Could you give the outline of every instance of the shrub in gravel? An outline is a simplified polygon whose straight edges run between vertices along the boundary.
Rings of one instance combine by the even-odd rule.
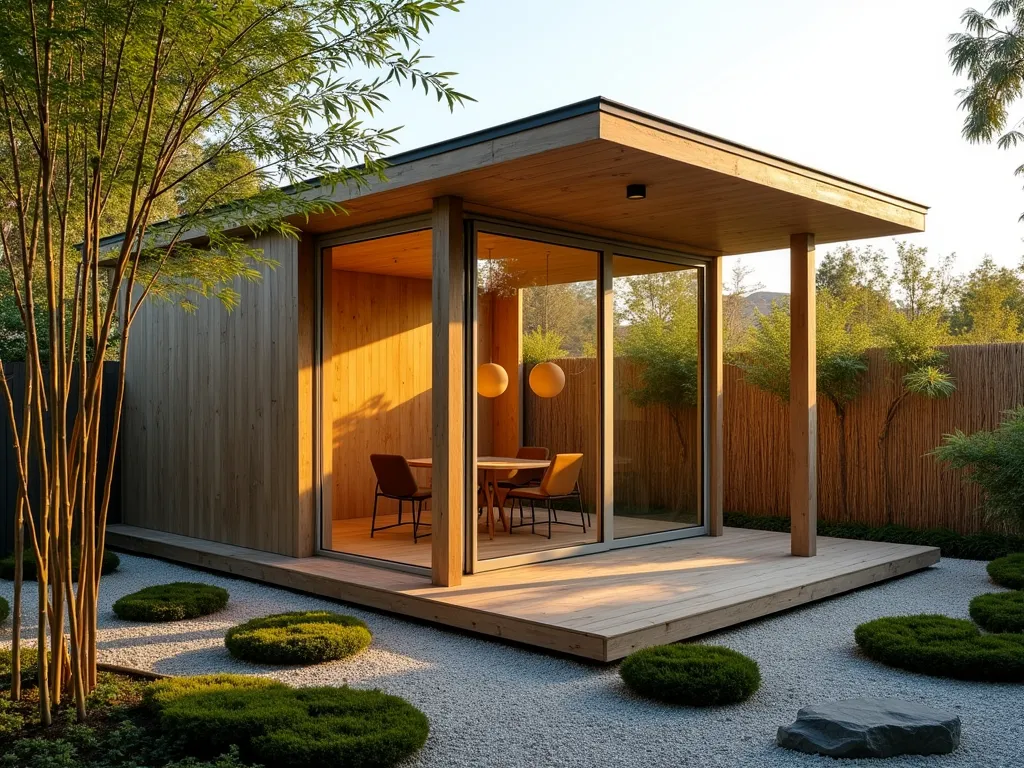
[[[429,724],[425,715],[403,699],[372,690],[357,690],[346,687],[291,688],[280,685],[249,687],[215,685],[204,690],[202,686],[185,694],[156,696],[161,729],[189,755],[201,758],[223,753],[236,744],[243,759],[259,763],[269,768],[322,768],[327,765],[342,768],[367,768],[397,764],[421,748],[429,734]]]
[[[10,607],[8,601],[0,595],[0,624],[4,623],[10,614]]]
[[[867,656],[884,664],[932,676],[991,682],[1024,682],[1024,635],[1003,634],[983,635],[972,622],[939,615],[917,615],[880,618],[858,626],[855,631],[856,643]]]
[[[760,685],[760,675],[757,662],[729,648],[691,644],[673,644],[652,647],[634,652],[625,659],[620,668],[620,676],[629,688],[640,695],[667,703],[695,706],[709,706],[729,704],[744,701],[756,692]]]
[[[228,604],[229,594],[225,589],[200,583],[184,582],[176,582],[168,584],[151,586],[120,598],[113,605],[113,611],[120,618],[133,621],[152,622],[162,622],[196,618],[207,615],[223,609]]]
[[[232,655],[246,661],[269,664],[312,664],[344,658],[362,650],[370,644],[372,636],[366,624],[355,617],[324,611],[310,611],[279,614],[251,620],[231,628],[226,634],[225,644]]]
[[[37,576],[35,554],[31,548],[26,548],[23,559],[23,578],[27,581],[35,581]],[[118,569],[120,562],[117,554],[105,549],[100,572],[105,575],[112,573]],[[13,580],[15,576],[15,559],[13,554],[0,559],[0,578],[7,580]],[[77,581],[80,558],[79,547],[72,547],[72,568],[73,580]]]
[[[1000,633],[1024,633],[1024,590],[1011,592],[983,594],[973,598],[970,604],[970,616],[981,627],[989,632]]]
[[[1015,590],[1024,590],[1024,552],[1018,552],[994,560],[988,564],[987,571],[992,581],[998,585]]]

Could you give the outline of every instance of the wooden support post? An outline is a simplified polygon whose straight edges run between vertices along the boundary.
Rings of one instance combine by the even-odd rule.
[[[723,474],[724,470],[723,423],[724,388],[723,379],[723,259],[719,257],[712,260],[707,270],[705,285],[707,324],[707,340],[706,359],[708,386],[707,400],[709,422],[707,454],[708,470],[708,498],[709,532],[711,536],[722,536],[724,527],[723,514]]]
[[[463,542],[466,450],[465,417],[465,320],[466,274],[462,200],[456,197],[439,197],[433,201],[432,232],[433,237],[432,306],[432,483],[431,516],[432,580],[436,586],[456,586],[461,584],[463,569]]]
[[[522,406],[522,330],[523,318],[522,291],[517,289],[509,296],[495,295],[492,303],[491,361],[502,366],[510,379],[505,392],[493,400],[492,413],[492,446],[493,456],[515,456],[521,444]]]
[[[791,551],[793,555],[809,557],[816,555],[817,457],[816,347],[815,247],[813,234],[793,234],[790,240],[791,262],[791,289],[790,304],[791,326],[790,419],[790,483]]]
[[[613,251],[603,251],[601,255],[598,306],[598,352],[599,374],[598,409],[600,454],[598,502],[600,506],[599,520],[599,541],[609,542],[614,540],[614,445],[615,441],[614,426],[614,257]]]

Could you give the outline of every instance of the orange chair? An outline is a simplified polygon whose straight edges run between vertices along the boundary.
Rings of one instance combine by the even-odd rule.
[[[556,454],[541,479],[540,485],[516,488],[509,491],[508,498],[519,501],[520,519],[523,520],[523,500],[529,501],[531,508],[531,522],[510,527],[524,527],[529,524],[532,533],[536,533],[535,507],[538,502],[544,502],[548,512],[548,528],[547,539],[552,537],[552,522],[587,529],[587,521],[578,484],[583,462],[583,454]],[[576,497],[579,507],[582,523],[564,523],[556,520],[552,504],[553,499]]]
[[[419,535],[423,502],[431,498],[431,488],[419,486],[405,457],[400,455],[378,454],[371,454],[370,459],[377,480],[371,524],[371,539],[375,532],[409,524],[413,526],[414,543],[419,538],[430,534]],[[398,520],[396,524],[378,527],[375,524],[379,497],[389,498],[399,501]],[[403,505],[407,500],[412,507],[413,517],[410,523],[402,523]]]
[[[539,485],[545,472],[545,468],[532,468],[515,470],[511,472],[507,479],[498,481],[496,490],[498,497],[499,506],[503,508],[509,491],[516,488]],[[547,447],[531,446],[521,446],[517,451],[516,458],[539,460],[548,460],[549,454]]]

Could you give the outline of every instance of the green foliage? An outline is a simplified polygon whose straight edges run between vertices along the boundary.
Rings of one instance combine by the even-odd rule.
[[[587,344],[594,345],[597,335],[596,270],[593,280],[572,283],[529,286],[522,289],[524,348],[528,343],[526,337],[539,333],[538,341],[543,340],[545,335],[557,335],[559,348],[564,348],[564,353],[556,354],[548,347],[540,346],[539,350],[551,356],[546,359],[557,357],[585,357]],[[522,281],[543,279],[546,283],[548,278],[534,273],[520,274],[513,273],[516,285],[521,285]]]
[[[212,674],[206,675],[168,678],[154,682],[147,686],[143,696],[144,703],[155,711],[179,698],[199,692],[208,692],[218,690],[281,688],[288,687],[272,679],[246,675],[226,674]]]
[[[638,407],[665,406],[674,418],[678,418],[680,410],[696,406],[700,387],[698,372],[699,339],[698,316],[698,302],[695,279],[689,271],[640,275],[619,279],[615,288],[623,293],[623,308],[617,323],[621,328],[621,339],[616,343],[621,355],[631,360],[637,367],[637,382],[627,385],[628,396]]]
[[[915,529],[896,525],[874,526],[858,523],[841,523],[819,520],[816,528],[820,536],[936,547],[940,549],[942,557],[978,560],[992,560],[1024,549],[1024,538],[989,532],[983,532],[964,535],[948,529]],[[732,527],[789,533],[790,529],[790,518],[779,516],[758,516],[732,512],[725,512],[725,525]],[[1024,585],[1024,573],[1021,578]]]
[[[536,328],[522,336],[522,351],[524,365],[531,366],[554,359],[568,357],[569,353],[563,348],[564,336],[554,331],[545,331],[540,328]]]
[[[1004,419],[994,431],[981,431],[968,435],[959,430],[944,437],[944,443],[933,452],[937,459],[955,468],[967,470],[967,480],[981,487],[984,494],[984,508],[988,516],[1024,532],[1024,405],[1006,413]]]
[[[1008,632],[1017,633],[1024,633],[1024,591],[1014,591],[1010,592],[984,594],[973,598],[970,604],[970,616],[978,625],[989,632],[1000,633]]]
[[[17,710],[9,698],[5,696],[0,698],[0,743],[11,738],[20,732],[24,725],[25,719]]]
[[[20,650],[22,686],[31,687],[35,685],[36,671],[38,656],[36,648],[22,646]],[[8,647],[0,648],[0,691],[7,690],[11,687],[12,663],[12,650]]]
[[[997,266],[991,257],[986,256],[979,267],[968,276],[963,285],[950,322],[952,332],[964,343],[1022,342],[1024,338],[1024,264],[1016,270]]]
[[[26,581],[35,581],[37,576],[35,553],[31,547],[25,547],[23,563],[23,576]],[[105,550],[101,567],[102,574],[106,575],[114,572],[119,568],[120,562],[119,557],[109,550]],[[0,578],[7,580],[13,580],[15,575],[15,559],[13,555],[8,555],[7,557],[0,559]],[[77,582],[80,559],[80,552],[78,546],[72,546],[72,580]]]
[[[296,689],[278,685],[253,688],[216,686],[158,700],[161,728],[170,737],[176,739],[186,752],[197,757],[213,756],[237,745],[243,759],[259,761],[269,768],[321,768],[328,765],[340,768],[365,768],[394,765],[420,749],[428,736],[429,726],[426,716],[403,699],[375,691],[328,687]]]
[[[855,632],[856,643],[867,656],[884,664],[932,676],[992,682],[1024,682],[1024,636],[1011,634],[983,635],[972,622],[938,615],[919,615],[880,618],[858,626]]]
[[[1024,590],[1024,551],[1018,551],[998,558],[989,563],[987,571],[993,582],[1000,586],[1015,590]],[[1024,543],[1017,549],[1024,550]]]
[[[1018,119],[1009,114],[1024,92],[1024,58],[1022,54],[1024,35],[1024,0],[996,0],[985,13],[969,7],[961,16],[963,31],[950,35],[951,46],[948,55],[954,74],[967,76],[969,86],[957,92],[961,98],[960,107],[966,114],[962,130],[963,137],[973,143],[996,143],[1000,149],[1015,149],[1024,139]],[[1019,166],[1016,174],[1024,173]]]
[[[912,318],[901,312],[891,310],[880,321],[876,329],[876,333],[890,363],[904,370],[910,370],[937,365],[944,361],[946,356],[937,347],[949,341],[949,336],[940,316],[936,313],[928,313]]]
[[[758,665],[751,659],[728,648],[695,644],[671,644],[642,649],[631,654],[621,664],[620,675],[627,686],[637,694],[667,703],[691,706],[713,706],[737,703],[747,699],[757,691],[761,680]]]
[[[178,582],[170,584],[151,586],[120,598],[112,606],[114,613],[120,618],[134,621],[157,622],[174,621],[194,618],[207,615],[223,609],[228,603],[229,595],[226,589],[200,583]]]
[[[840,410],[859,394],[863,374],[867,371],[866,351],[873,341],[868,326],[856,317],[857,304],[855,300],[837,298],[821,290],[817,296],[816,356],[818,391]],[[738,361],[746,380],[755,386],[786,401],[789,397],[790,357],[790,320],[788,304],[774,304],[768,314],[762,314],[750,332],[750,337],[744,353]]]
[[[10,606],[8,602],[4,597],[0,596],[0,624],[4,623],[10,614]]]
[[[310,611],[279,614],[251,620],[230,629],[225,636],[225,644],[232,655],[239,659],[266,664],[312,664],[344,658],[365,649],[371,642],[372,636],[365,623],[355,617],[324,611]]]
[[[934,366],[927,366],[910,371],[903,376],[903,386],[907,392],[934,399],[943,399],[952,396],[956,388],[952,378],[948,373]]]

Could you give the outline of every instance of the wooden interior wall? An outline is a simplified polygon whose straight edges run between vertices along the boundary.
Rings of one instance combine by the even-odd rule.
[[[334,447],[332,459],[333,477],[332,499],[334,520],[371,516],[375,479],[369,459],[371,453],[399,453],[409,458],[431,456],[431,445],[431,284],[428,280],[333,270],[332,301],[333,373],[332,400]],[[424,484],[429,480],[428,471],[414,470]]]
[[[173,305],[149,299],[133,323],[126,367],[126,391],[122,437],[123,521],[128,524],[293,556],[309,553],[308,525],[299,512],[299,309],[300,301],[299,244],[293,239],[266,236],[254,242],[280,265],[275,269],[264,267],[260,282],[237,281],[240,305],[230,314],[215,300],[201,301],[193,315]]]
[[[946,434],[958,429],[969,432],[997,427],[1003,412],[1024,403],[1024,343],[948,347],[947,367],[957,382],[957,392],[947,401],[910,397],[904,403],[891,429],[890,469],[894,494],[894,523],[921,528],[944,527],[967,533],[985,529],[978,488],[964,483],[964,474],[939,465],[930,454]],[[747,384],[740,369],[726,364],[724,374],[724,510],[757,515],[789,515],[788,466],[788,408],[779,399]],[[624,395],[624,383],[631,374],[628,361],[615,361],[615,442],[617,499],[625,483],[623,457],[642,466],[648,491],[647,503],[657,505],[694,497],[697,478],[685,469],[690,465],[664,409],[636,409]],[[889,403],[898,391],[899,375],[878,350],[869,351],[869,369],[861,396],[849,406],[847,420],[849,491],[849,520],[876,525],[887,523],[877,440]],[[568,370],[583,371],[580,377],[567,377],[567,388],[556,398],[544,402],[526,390],[526,440],[549,445],[552,450],[570,450],[590,439],[587,425],[592,423],[592,388],[581,384],[597,366],[594,360],[572,359],[559,362]],[[838,421],[832,405],[821,402],[818,421],[818,510],[821,520],[842,521],[838,458]],[[684,434],[696,434],[696,410],[683,416]],[[640,411],[641,419],[622,418]]]

